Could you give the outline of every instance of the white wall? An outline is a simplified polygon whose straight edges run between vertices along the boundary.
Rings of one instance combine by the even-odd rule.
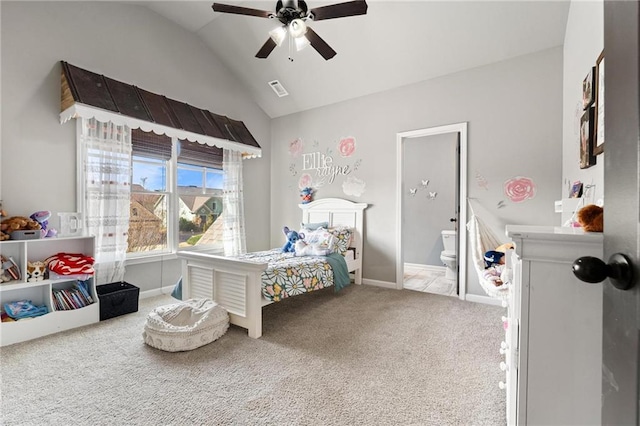
[[[263,148],[263,158],[246,161],[244,172],[248,250],[264,249],[269,246],[269,206],[270,120],[250,97],[243,86],[197,37],[146,8],[134,5],[109,2],[2,2],[1,6],[1,116],[2,128],[0,197],[10,215],[28,215],[38,210],[51,210],[56,218],[57,212],[76,211],[76,141],[75,122],[59,125],[60,99],[60,61],[65,60],[72,64],[110,77],[244,122]],[[180,273],[177,260],[162,264],[128,266],[126,279],[145,290],[175,282]]]
[[[579,133],[579,121],[582,114],[582,84],[583,80],[591,68],[596,65],[596,61],[604,46],[603,0],[577,1],[573,0],[570,7],[564,44],[563,89],[563,168],[562,176],[563,182],[563,197],[568,196],[568,184],[578,180],[587,184],[595,184],[594,201],[604,197],[604,156],[606,152],[596,157],[596,165],[586,169],[579,169],[579,154],[580,150]]]
[[[272,124],[272,163],[271,246],[282,245],[283,237],[279,230],[284,225],[297,225],[300,220],[298,182],[302,169],[301,159],[290,154],[289,145],[295,138],[301,138],[306,152],[319,151],[336,153],[337,141],[346,136],[354,136],[357,140],[357,150],[348,160],[335,155],[336,163],[359,167],[352,174],[366,183],[365,193],[361,197],[345,196],[342,190],[343,177],[318,189],[315,198],[342,197],[369,204],[365,216],[364,278],[395,283],[396,175],[396,133],[461,122],[469,122],[469,161],[468,174],[469,196],[476,198],[487,209],[485,215],[495,216],[501,223],[550,225],[559,220],[553,212],[553,202],[561,196],[562,144],[562,47],[551,49],[393,90],[275,119]],[[511,202],[504,194],[503,183],[514,176],[530,177],[538,187],[534,198],[521,203]],[[472,267],[468,265],[468,292],[484,296]],[[486,179],[486,189],[479,184]],[[501,201],[506,207],[498,208]]]

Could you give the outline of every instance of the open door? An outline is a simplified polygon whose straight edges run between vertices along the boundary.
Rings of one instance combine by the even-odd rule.
[[[602,425],[639,425],[639,332],[640,272],[638,268],[640,248],[640,167],[639,154],[640,150],[639,63],[640,8],[637,1],[604,1],[604,53],[606,62],[605,83],[605,167],[604,260],[608,265],[593,259],[586,269],[587,275],[579,278],[592,282],[604,279],[603,290],[603,306]]]

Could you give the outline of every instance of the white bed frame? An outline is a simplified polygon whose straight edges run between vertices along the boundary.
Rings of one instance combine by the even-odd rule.
[[[182,261],[182,300],[193,298],[210,298],[228,310],[231,323],[247,329],[249,337],[256,338],[262,337],[262,307],[273,302],[263,297],[261,287],[261,274],[268,264],[239,260],[214,254],[204,245],[177,251],[177,255]],[[328,198],[298,205],[302,210],[302,222],[309,223],[328,221],[330,226],[342,225],[351,227],[354,231],[350,247],[355,248],[355,259],[347,261],[348,270],[354,273],[354,284],[362,284],[363,211],[368,205],[337,198]]]

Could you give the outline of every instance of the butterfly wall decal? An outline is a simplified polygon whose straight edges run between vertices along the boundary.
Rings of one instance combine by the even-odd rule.
[[[423,187],[425,187],[429,184],[429,180],[428,179],[426,180],[421,180],[421,183]]]
[[[417,192],[417,188],[410,188],[409,191],[411,196],[415,196]]]
[[[431,200],[435,199],[437,195],[437,192],[433,192],[429,191],[428,198]]]

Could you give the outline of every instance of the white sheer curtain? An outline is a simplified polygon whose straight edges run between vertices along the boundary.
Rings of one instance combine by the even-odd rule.
[[[232,256],[246,253],[246,248],[243,193],[242,162],[242,156],[240,152],[223,149],[223,170],[224,174],[223,181],[223,232],[224,252],[226,256]]]
[[[103,123],[93,119],[82,119],[82,127],[80,143],[83,160],[82,180],[84,199],[80,201],[84,203],[83,213],[88,234],[95,236],[95,250],[96,270],[95,281],[97,285],[124,280],[130,210],[131,176],[131,132],[127,126],[116,125],[110,122]]]

